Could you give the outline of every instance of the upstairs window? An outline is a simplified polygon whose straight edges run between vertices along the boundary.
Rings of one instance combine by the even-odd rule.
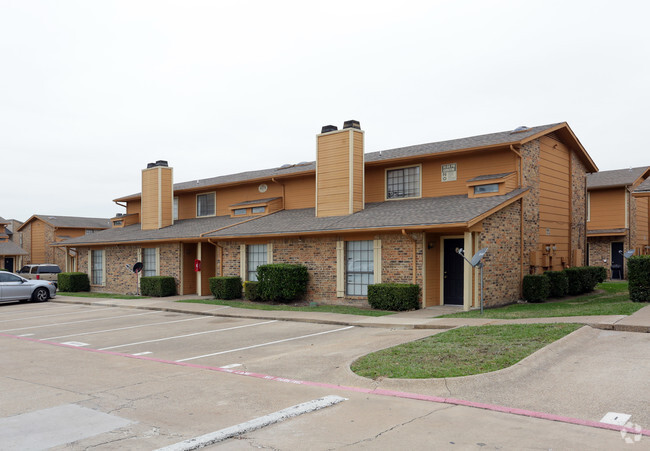
[[[243,209],[235,209],[233,213],[235,216],[246,215],[247,213],[247,209],[245,208],[241,208]]]
[[[480,185],[474,186],[474,194],[493,193],[495,193],[499,191],[499,185],[496,183],[492,184],[490,184]]]
[[[215,216],[216,214],[216,193],[208,193],[206,194],[201,194],[197,195],[197,210],[196,217]]]
[[[178,197],[174,197],[173,200],[173,220],[178,220],[178,209],[179,199]]]
[[[259,206],[257,207],[252,207],[251,212],[251,213],[256,214],[264,213],[266,209],[267,208],[263,206]]]
[[[386,199],[412,198],[420,197],[420,166],[409,167],[387,170],[386,175]]]

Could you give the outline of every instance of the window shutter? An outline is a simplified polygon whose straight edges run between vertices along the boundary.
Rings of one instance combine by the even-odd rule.
[[[247,279],[246,256],[246,245],[241,243],[240,248],[240,276],[242,280],[242,281],[246,281]]]
[[[273,243],[268,243],[267,246],[267,264],[271,264],[274,263],[273,254]]]
[[[336,246],[336,283],[337,297],[344,297],[345,293],[345,250],[344,241],[338,239]]]
[[[377,284],[382,282],[382,250],[381,239],[374,239],[374,247],[373,262],[374,266],[373,270],[374,272],[374,276],[373,283]]]

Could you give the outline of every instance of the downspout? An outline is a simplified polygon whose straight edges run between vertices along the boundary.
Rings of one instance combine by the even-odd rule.
[[[521,153],[517,150],[515,149],[513,145],[510,145],[510,149],[513,153],[519,157],[519,161],[518,180],[518,188],[522,188],[522,183],[523,177],[522,172],[523,168],[522,157]]]
[[[215,242],[210,241],[210,238],[208,238],[208,243],[209,243],[215,246],[219,251],[219,276],[222,277],[223,275],[223,246]]]
[[[282,210],[286,209],[285,208],[285,186],[283,183],[279,182],[273,177],[272,176],[271,181],[278,184],[282,187]]]
[[[417,244],[417,240],[416,240],[408,234],[407,233],[405,229],[402,229],[402,234],[410,240],[412,241],[413,245],[413,268],[412,272],[413,274],[412,278],[412,282],[415,286],[416,282],[416,270],[417,266],[416,263],[417,247],[416,249]]]

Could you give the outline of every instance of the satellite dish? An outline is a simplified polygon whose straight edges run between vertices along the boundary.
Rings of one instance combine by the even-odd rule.
[[[621,251],[619,251],[624,257],[626,259],[630,258],[635,252],[635,251],[636,250],[632,249],[630,250],[629,250],[624,253]]]
[[[483,257],[484,257],[488,250],[487,246],[486,248],[479,250],[472,258],[470,262],[471,266],[475,267],[476,266],[480,263]]]
[[[133,267],[133,271],[134,273],[138,273],[142,271],[143,267],[143,263],[141,262],[136,262]]]

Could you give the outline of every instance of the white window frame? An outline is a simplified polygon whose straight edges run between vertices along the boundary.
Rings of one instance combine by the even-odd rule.
[[[397,167],[386,168],[384,176],[384,192],[385,200],[417,199],[422,197],[422,167],[421,163],[416,165],[412,165]],[[403,171],[414,168],[418,168],[418,174],[417,187],[418,191],[417,195],[409,196],[389,197],[389,173],[400,170]]]
[[[143,277],[147,277],[156,276],[160,275],[160,263],[159,248],[141,248],[139,254],[140,254],[138,260],[143,263],[144,267],[142,274]],[[153,269],[148,269],[148,262],[145,262],[145,253],[153,251],[154,267]],[[150,273],[153,272],[153,274]]]
[[[374,262],[375,254],[375,246],[373,240],[351,240],[345,242],[345,296],[366,297],[368,285],[375,284],[374,280],[375,266]],[[355,255],[357,257],[370,257],[371,260],[354,260]],[[365,262],[366,269],[353,270],[354,266],[363,266]],[[353,282],[350,278],[351,275],[362,276],[359,278],[355,277]],[[362,247],[360,250],[353,247]]]
[[[178,220],[178,216],[179,210],[178,212],[179,202],[179,196],[178,198],[177,196],[173,198],[173,219],[174,221]]]
[[[93,249],[88,251],[88,269],[90,280],[92,286],[106,286],[106,251],[103,249]],[[94,258],[94,253],[101,252],[101,279],[100,283],[96,283],[95,280],[93,268]]]
[[[207,193],[201,193],[196,195],[196,216],[197,218],[204,217],[211,217],[216,216],[216,192],[209,192]],[[202,196],[212,196],[214,200],[214,212],[211,214],[207,214],[199,215],[199,197],[201,197]]]

